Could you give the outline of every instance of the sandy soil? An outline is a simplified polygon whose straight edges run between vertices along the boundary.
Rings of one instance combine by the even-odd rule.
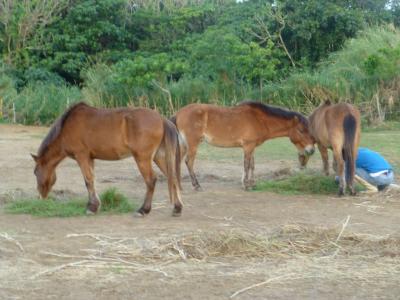
[[[390,194],[338,198],[326,196],[285,196],[264,192],[244,192],[240,184],[242,161],[221,162],[209,160],[196,161],[196,167],[204,192],[193,192],[185,169],[183,197],[185,204],[181,218],[171,217],[172,206],[167,202],[166,182],[162,179],[157,184],[153,210],[148,217],[138,218],[128,214],[122,215],[67,218],[39,218],[30,216],[5,214],[1,206],[6,202],[17,198],[37,195],[33,173],[33,162],[28,153],[35,153],[48,128],[0,125],[0,299],[160,299],[227,299],[238,290],[267,280],[271,281],[237,295],[234,299],[398,299],[400,292],[400,267],[389,262],[397,254],[377,256],[371,259],[341,255],[331,257],[295,256],[287,258],[255,257],[213,258],[201,260],[187,259],[140,261],[129,268],[108,266],[102,267],[71,266],[96,249],[98,257],[105,245],[100,242],[127,239],[145,243],[202,232],[242,231],[267,234],[287,224],[300,224],[309,228],[324,227],[341,229],[344,221],[350,216],[345,232],[376,236],[399,236],[400,199],[395,195]],[[133,160],[128,158],[119,162],[96,162],[97,189],[100,191],[112,186],[117,188],[140,203],[144,193],[144,185]],[[57,170],[58,180],[54,188],[55,192],[86,197],[86,191],[79,169],[73,160],[65,160]],[[258,178],[269,178],[284,168],[293,168],[296,164],[295,160],[255,165]],[[319,158],[315,156],[312,168],[320,167]],[[376,273],[378,264],[382,264],[382,270]],[[102,240],[92,238],[102,236]]]

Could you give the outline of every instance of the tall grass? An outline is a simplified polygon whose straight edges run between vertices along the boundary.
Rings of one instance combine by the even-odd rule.
[[[154,108],[166,115],[172,115],[175,111],[192,102],[213,103],[221,105],[233,105],[244,99],[254,99],[308,113],[322,101],[328,99],[353,103],[359,107],[363,116],[363,120],[369,123],[378,123],[386,119],[399,119],[400,113],[400,33],[397,29],[386,26],[371,28],[359,33],[358,37],[347,41],[342,50],[333,53],[314,70],[297,69],[286,80],[263,83],[262,89],[247,82],[238,82],[227,80],[211,81],[207,78],[198,76],[193,78],[184,75],[178,80],[162,78],[151,79],[151,73],[137,73],[122,62],[113,65],[97,64],[83,72],[85,81],[82,90],[62,84],[35,82],[28,83],[17,95],[9,78],[0,75],[0,96],[3,100],[3,111],[9,112],[12,102],[16,103],[17,121],[26,124],[49,124],[71,104],[82,98],[93,105],[104,107],[135,106]],[[169,93],[171,97],[172,109],[170,104]]]
[[[325,99],[329,99],[354,103],[359,106],[363,114],[370,120],[385,117],[385,113],[390,116],[397,117],[400,109],[400,95],[399,91],[400,83],[400,72],[393,72],[393,68],[381,68],[379,74],[371,74],[367,65],[371,58],[382,56],[382,60],[386,60],[386,65],[390,65],[396,69],[400,70],[400,56],[384,57],[387,50],[400,49],[400,32],[396,29],[388,27],[369,28],[360,34],[357,38],[351,39],[347,42],[342,50],[331,54],[327,60],[321,63],[316,71],[302,71],[294,73],[281,83],[270,83],[265,86],[263,94],[268,96],[263,100],[308,112]]]
[[[136,106],[154,108],[166,115],[171,115],[180,108],[188,104],[196,102],[207,103],[213,103],[223,105],[232,105],[244,99],[250,92],[252,88],[249,84],[240,84],[238,85],[233,82],[214,82],[202,77],[192,78],[184,77],[177,81],[153,84],[149,83],[144,86],[138,86],[128,83],[130,80],[121,80],[121,74],[118,73],[118,68],[111,67],[103,64],[98,64],[85,72],[85,85],[82,91],[84,99],[93,105],[102,107],[131,106]],[[173,108],[171,109],[168,98],[168,94],[164,90],[168,90],[171,95]]]
[[[37,82],[37,83],[29,85],[22,90],[15,99],[15,105],[17,118],[17,122],[26,124],[49,125],[72,104],[80,100],[81,98],[81,94],[79,88],[75,87],[70,87],[66,85],[59,85]]]
[[[400,69],[400,61],[396,55],[384,56],[387,51],[400,48],[400,32],[396,29],[387,26],[368,29],[346,43],[342,50],[332,54],[314,70],[299,70],[294,72],[285,80],[265,83],[262,90],[244,82],[212,81],[202,77],[192,78],[182,78],[178,81],[171,81],[164,83],[163,87],[171,93],[173,104],[176,110],[192,102],[215,103],[222,105],[232,105],[246,98],[257,99],[266,102],[287,107],[308,113],[323,100],[330,99],[334,101],[342,101],[354,103],[359,107],[368,120],[383,119],[388,116],[397,117],[396,112],[400,111],[400,76],[396,70]],[[105,106],[125,105],[129,104],[156,108],[165,114],[171,114],[167,94],[154,85],[139,87],[124,83],[130,80],[118,80],[122,77],[117,68],[99,65],[88,71],[84,91],[85,98],[98,105]],[[374,75],[368,68],[368,62],[382,62],[382,67]]]
[[[64,84],[57,84],[41,82],[39,81],[30,83],[26,86],[18,93],[15,88],[15,84],[11,78],[4,75],[0,77],[0,120],[11,122],[15,120],[16,122],[24,124],[49,125],[72,104],[81,100],[81,93],[78,87],[71,87]]]
[[[13,118],[12,103],[12,99],[15,99],[17,95],[17,92],[14,86],[14,83],[12,79],[4,74],[0,74],[0,120],[10,120]],[[0,66],[0,68],[0,73],[2,70]]]

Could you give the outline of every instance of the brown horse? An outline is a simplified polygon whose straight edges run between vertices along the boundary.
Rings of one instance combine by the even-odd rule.
[[[143,206],[137,211],[141,215],[147,214],[151,211],[152,198],[156,182],[156,178],[152,166],[153,160],[168,178],[169,197],[174,206],[173,215],[179,216],[183,207],[180,197],[180,160],[178,133],[175,126],[169,121],[163,118],[155,111],[143,108],[131,109],[132,108],[100,109],[91,107],[84,103],[78,103],[65,112],[53,125],[40,147],[37,155],[32,155],[36,163],[34,172],[37,180],[37,187],[42,197],[46,198],[56,180],[55,168],[64,158],[69,157],[76,160],[82,172],[89,195],[89,200],[87,207],[87,213],[96,213],[101,204],[94,187],[94,159],[111,160],[119,160],[132,154],[147,186],[147,190]]]
[[[278,137],[288,136],[293,144],[297,147],[299,155],[299,159],[302,166],[306,165],[308,158],[314,151],[314,138],[309,134],[308,127],[308,119],[299,113],[278,108],[266,105],[260,102],[246,101],[236,106],[230,107],[220,107],[215,105],[205,104],[191,104],[179,110],[171,120],[176,124],[179,131],[188,145],[188,152],[185,161],[191,177],[192,184],[197,191],[201,189],[193,169],[194,161],[198,146],[204,138],[211,145],[222,147],[242,147],[244,152],[244,169],[242,182],[245,189],[249,189],[255,185],[254,176],[254,150],[266,140]]]
[[[322,158],[324,173],[329,176],[328,148],[333,149],[334,163],[334,168],[339,178],[339,196],[344,195],[346,183],[349,187],[351,195],[355,195],[354,183],[355,168],[355,164],[360,137],[360,113],[355,107],[349,104],[343,103],[332,105],[329,100],[317,107],[309,117],[310,125],[310,130],[316,141]]]

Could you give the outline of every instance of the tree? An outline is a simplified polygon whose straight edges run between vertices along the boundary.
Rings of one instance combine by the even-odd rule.
[[[262,47],[256,43],[252,42],[248,43],[242,41],[239,37],[232,33],[221,29],[211,28],[190,47],[192,64],[196,67],[192,68],[200,75],[207,76],[212,80],[231,81],[229,80],[245,81],[255,83],[259,83],[260,81],[273,79],[276,72],[276,67],[279,63],[272,41],[266,47]]]
[[[11,65],[22,64],[28,60],[27,47],[40,47],[41,41],[40,30],[55,21],[59,12],[66,6],[69,0],[23,0],[19,1],[11,0],[0,0],[0,48],[2,51],[4,61]],[[30,44],[31,40],[35,40],[35,44]]]
[[[100,60],[110,63],[118,61],[124,58],[128,58],[137,48],[134,32],[128,32],[129,15],[126,15],[126,0],[83,0],[81,1],[73,2],[64,10],[61,18],[49,26],[44,29],[45,45],[42,50],[34,53],[35,57],[35,64],[43,68],[49,69],[59,74],[71,83],[81,83],[82,79],[80,74],[81,70],[93,63],[93,61]]]

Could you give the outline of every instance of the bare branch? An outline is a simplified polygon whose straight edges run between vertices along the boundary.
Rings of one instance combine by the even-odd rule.
[[[170,108],[172,114],[176,113],[175,112],[174,105],[173,107],[172,97],[170,91],[167,89],[162,87],[157,81],[153,80],[152,79],[152,84],[159,88],[161,90],[165,93],[167,94]]]

